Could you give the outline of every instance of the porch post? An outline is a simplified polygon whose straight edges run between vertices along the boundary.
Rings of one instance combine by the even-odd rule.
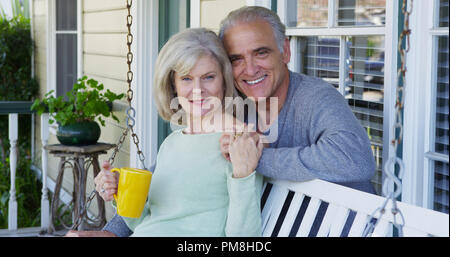
[[[16,193],[15,182],[17,162],[17,150],[18,128],[18,113],[9,114],[9,130],[10,152],[10,179],[11,183],[10,188],[9,209],[8,214],[8,230],[17,230],[17,206]]]
[[[49,122],[48,124],[49,117],[47,113],[43,113],[41,116],[41,131],[42,153],[42,185],[41,208],[41,229],[48,229],[49,225],[49,204],[47,184],[47,175],[48,165],[47,167],[48,159],[48,153],[45,147],[48,143],[49,131]]]

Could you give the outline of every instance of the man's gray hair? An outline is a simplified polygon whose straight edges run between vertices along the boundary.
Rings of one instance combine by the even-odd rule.
[[[274,12],[266,8],[257,6],[245,6],[229,13],[225,19],[221,21],[220,27],[219,36],[222,41],[226,30],[240,22],[248,23],[256,21],[261,19],[269,23],[272,28],[273,34],[280,52],[283,53],[283,49],[284,41],[286,37],[285,33],[286,29],[285,25],[281,22],[279,16]]]

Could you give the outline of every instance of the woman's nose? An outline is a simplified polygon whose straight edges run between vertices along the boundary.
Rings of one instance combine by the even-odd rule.
[[[200,83],[194,83],[194,86],[192,90],[193,98],[200,99],[202,94],[202,89]]]

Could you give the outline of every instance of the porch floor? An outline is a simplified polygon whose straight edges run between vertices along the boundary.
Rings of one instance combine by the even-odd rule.
[[[52,234],[47,234],[45,231],[43,234],[41,227],[31,227],[27,228],[20,228],[17,230],[12,231],[7,229],[0,229],[0,237],[59,237],[64,236],[67,232],[69,230],[62,230],[56,231]]]

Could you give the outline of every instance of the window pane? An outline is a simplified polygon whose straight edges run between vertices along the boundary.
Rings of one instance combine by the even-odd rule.
[[[57,0],[56,3],[56,30],[60,31],[65,30],[76,30],[77,28],[77,0]]]
[[[448,36],[438,36],[438,56],[436,86],[436,121],[435,125],[436,129],[435,134],[435,152],[444,154],[449,155],[449,62],[449,51]]]
[[[303,58],[301,67],[303,68],[302,72],[308,75],[321,78],[338,88],[339,86],[339,58],[340,50],[339,52],[340,41],[339,37],[309,37],[301,39],[302,45],[306,45],[305,50],[302,54]]]
[[[385,10],[386,0],[338,0],[338,18],[337,22],[339,26],[380,26],[385,24],[385,16],[386,18]]]
[[[297,0],[297,20],[296,27],[326,27],[328,23],[328,0]]]
[[[447,0],[440,0],[439,3],[439,27],[448,27],[449,25],[449,1]]]
[[[384,83],[384,36],[353,36],[346,38],[346,59],[345,61],[347,72],[345,80],[345,97],[356,117],[365,129],[372,144],[372,148],[377,166],[377,173],[373,181],[376,187],[377,193],[381,193],[381,186],[383,139],[383,105]]]
[[[433,209],[440,212],[449,213],[449,164],[437,161],[434,161],[434,190]]]
[[[77,79],[77,34],[57,34],[56,38],[57,40],[57,47],[56,51],[57,55],[56,71],[57,81],[57,96],[65,95],[73,86]]]
[[[372,145],[372,149],[377,166],[377,171],[372,181],[378,194],[381,194],[382,178],[383,132],[383,107],[384,73],[384,36],[362,36],[346,37],[344,53],[341,53],[340,44],[341,37],[323,36],[305,37],[300,38],[300,46],[302,56],[300,65],[302,73],[312,76],[321,78],[338,88],[339,88],[340,65],[344,65],[344,80],[345,96],[354,114],[361,124],[366,130]],[[339,59],[341,55],[345,56],[344,60]]]

